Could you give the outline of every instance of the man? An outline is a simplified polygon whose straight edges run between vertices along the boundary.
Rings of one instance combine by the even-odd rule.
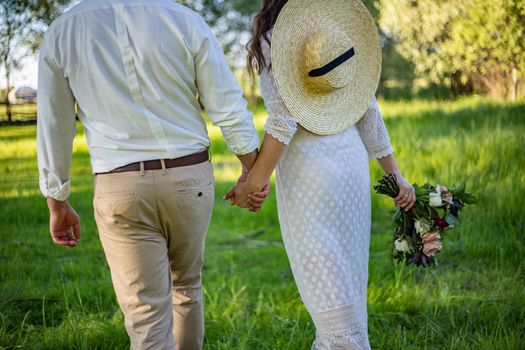
[[[96,176],[94,207],[99,234],[111,272],[112,280],[133,349],[198,349],[202,347],[204,330],[201,279],[204,238],[210,221],[214,195],[213,170],[208,157],[209,140],[199,104],[199,99],[212,122],[220,128],[229,147],[240,159],[245,175],[255,161],[259,139],[245,101],[216,40],[205,22],[190,10],[169,0],[84,0],[63,15],[49,28],[42,44],[39,61],[38,128],[38,156],[41,190],[46,197],[50,212],[50,231],[54,243],[75,248],[80,237],[80,219],[67,200],[70,190],[69,176],[75,125],[75,105],[86,132],[93,172]]]

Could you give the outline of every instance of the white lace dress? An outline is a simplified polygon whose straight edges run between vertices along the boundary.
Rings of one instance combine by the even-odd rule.
[[[376,101],[373,101],[368,111],[357,124],[343,132],[328,136],[320,136],[309,132],[300,126],[290,114],[278,92],[271,69],[265,69],[261,74],[261,92],[269,114],[265,127],[265,132],[288,145],[277,166],[277,201],[279,218],[283,239],[297,286],[303,301],[313,320],[316,328],[316,339],[311,349],[370,349],[368,337],[366,304],[371,217],[370,180],[368,158],[375,159],[392,153],[390,141]],[[269,44],[263,40],[262,46],[267,65],[271,59]]]

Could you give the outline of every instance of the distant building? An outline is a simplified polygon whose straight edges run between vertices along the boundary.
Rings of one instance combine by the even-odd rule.
[[[37,90],[26,86],[24,86],[19,88],[15,88],[10,91],[8,95],[8,98],[11,104],[15,104],[36,103],[37,101]]]

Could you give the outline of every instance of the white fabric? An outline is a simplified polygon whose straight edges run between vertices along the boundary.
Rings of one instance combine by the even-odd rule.
[[[369,349],[367,331],[366,296],[371,218],[370,179],[367,152],[355,126],[341,133],[328,136],[317,136],[300,127],[277,165],[277,203],[282,235],[296,283],[302,299],[316,326],[317,336],[313,349]]]
[[[278,91],[273,74],[273,70],[265,68],[261,71],[260,80],[260,90],[268,113],[268,117],[264,128],[266,133],[267,133],[283,143],[288,145],[293,136],[297,130],[297,122],[288,110]],[[268,66],[271,61],[271,50],[267,41],[263,39],[261,41],[262,52]],[[271,31],[268,36],[271,40]]]
[[[368,336],[366,302],[371,219],[370,177],[368,157],[385,156],[393,151],[375,99],[366,115],[355,125],[343,132],[334,135],[322,136],[311,133],[298,125],[288,111],[277,89],[270,69],[265,69],[261,75],[261,91],[269,113],[265,128],[266,132],[282,142],[288,145],[277,166],[277,199],[279,219],[284,242],[297,286],[303,301],[316,327],[316,340],[312,346],[313,350],[370,350]],[[262,45],[267,67],[271,64],[270,46],[263,40]]]
[[[187,8],[170,0],[84,0],[61,16],[49,29],[42,44],[39,61],[38,118],[38,152],[41,189],[44,195],[61,200],[66,199],[69,193],[69,175],[72,141],[75,134],[75,101],[78,106],[78,115],[85,127],[93,172],[105,172],[133,162],[163,158],[175,158],[202,151],[211,145],[197,97],[199,97],[212,123],[220,128],[230,149],[240,156],[258,148],[259,139],[245,101],[220,47],[208,26],[199,16]]]
[[[365,114],[356,124],[359,134],[365,145],[370,159],[376,159],[385,157],[393,153],[389,137],[376,99],[374,98],[368,110]]]

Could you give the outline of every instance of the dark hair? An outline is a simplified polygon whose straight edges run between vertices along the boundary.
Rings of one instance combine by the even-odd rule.
[[[263,6],[260,12],[256,16],[253,23],[253,36],[247,46],[248,52],[247,65],[250,75],[254,76],[256,71],[258,75],[267,66],[267,64],[262,53],[261,40],[263,39],[270,43],[270,41],[267,36],[267,32],[272,28],[276,21],[281,10],[287,2],[287,0],[264,0]]]

